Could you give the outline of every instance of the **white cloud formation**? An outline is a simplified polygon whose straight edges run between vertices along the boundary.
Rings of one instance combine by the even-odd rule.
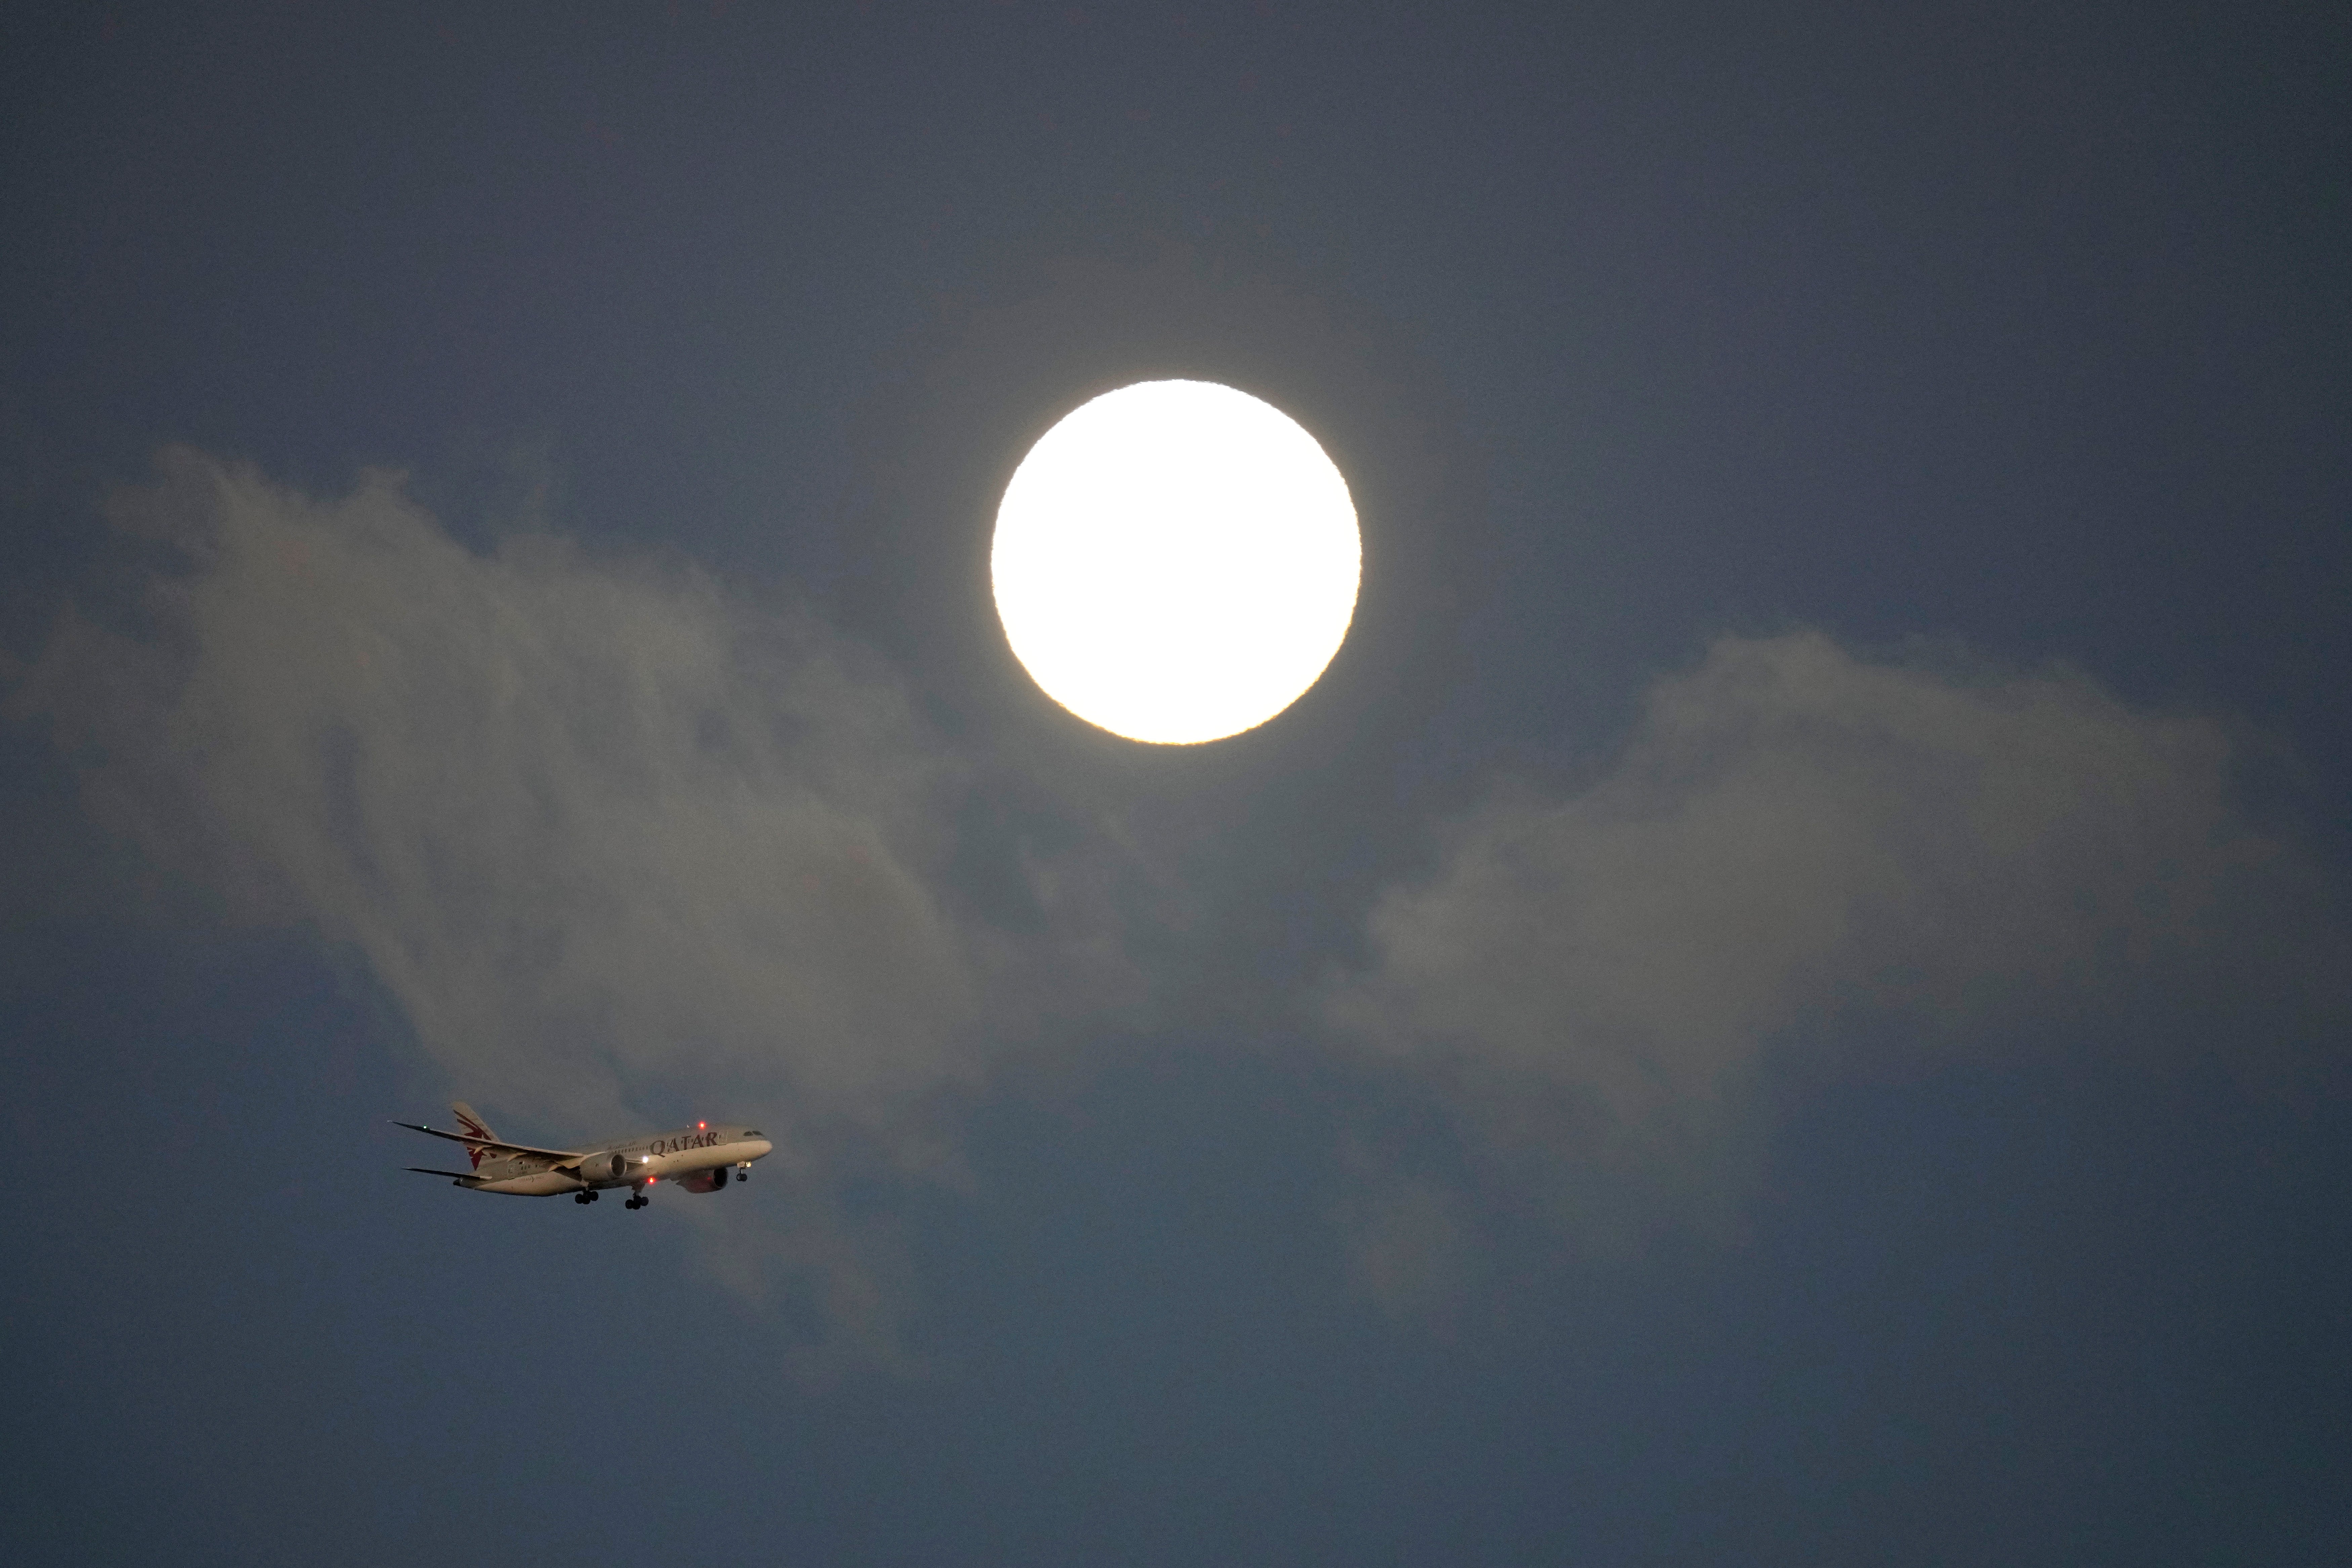
[[[591,1132],[664,1088],[757,1107],[796,1193],[783,1230],[751,1232],[749,1212],[698,1213],[747,1294],[794,1293],[858,1355],[889,1357],[908,1267],[881,1226],[846,1226],[825,1192],[834,1175],[952,1166],[928,1113],[941,1089],[982,1084],[1000,1051],[1144,998],[1146,978],[1122,952],[1122,917],[1179,927],[1209,893],[1078,781],[1024,780],[1064,814],[1050,854],[1020,830],[975,860],[953,828],[984,766],[933,735],[889,670],[806,614],[751,605],[686,565],[593,558],[543,533],[469,551],[381,474],[323,501],[188,450],[169,451],[161,484],[117,499],[113,521],[174,552],[128,632],[72,613],[10,689],[9,711],[50,720],[100,817],[257,918],[303,921],[362,959],[454,1083],[486,1110]],[[2239,809],[2233,731],[2210,718],[2136,711],[2075,671],[1999,674],[1856,659],[1817,633],[1719,642],[1696,669],[1659,681],[1622,753],[1579,792],[1508,787],[1444,832],[1433,874],[1381,893],[1367,915],[1367,963],[1323,989],[1322,1019],[1381,1079],[1451,1110],[1472,1163],[1538,1183],[1612,1225],[1669,1189],[1717,1204],[1756,1148],[1748,1085],[1775,1052],[1832,1058],[1857,1010],[1936,1049],[2068,1005],[2179,989],[2184,976],[2341,1001],[2346,940],[2310,865]],[[1477,1205],[1432,1171],[1352,1131],[1339,1153],[1356,1185],[1342,1219],[1374,1294],[1425,1318],[1459,1312],[1462,1278],[1486,1268]],[[1213,990],[1186,961],[1161,965],[1160,986]]]
[[[382,473],[340,500],[318,500],[189,450],[170,451],[161,485],[117,498],[116,525],[174,546],[189,568],[150,587],[147,636],[129,637],[69,614],[10,704],[53,719],[100,815],[156,856],[227,889],[247,913],[299,918],[357,951],[412,1021],[420,1042],[480,1104],[568,1123],[618,1115],[649,1082],[756,1090],[771,1127],[849,1126],[915,1144],[908,1110],[926,1092],[979,1073],[987,1025],[1004,1021],[1014,954],[955,900],[945,876],[960,766],[929,734],[890,674],[803,613],[754,609],[688,567],[593,559],[548,535],[516,536],[487,556],[457,543]],[[1058,988],[1083,996],[1116,960],[1050,929],[1026,944],[1064,957]]]
[[[1819,633],[1719,640],[1697,668],[1657,682],[1634,736],[1603,777],[1574,795],[1509,788],[1451,827],[1433,877],[1386,890],[1369,914],[1370,963],[1326,994],[1328,1018],[1373,1050],[1441,1074],[1486,1141],[1689,1179],[1738,1142],[1751,1075],[1770,1051],[1836,1051],[1839,1018],[1859,1012],[1937,1051],[2008,1028],[2036,1010],[2113,1005],[2128,990],[2175,989],[2198,973],[2339,991],[2344,935],[2325,913],[2315,872],[2286,846],[2251,825],[2235,802],[2232,732],[2210,718],[2137,712],[2070,669],[1994,676],[1853,658]]]

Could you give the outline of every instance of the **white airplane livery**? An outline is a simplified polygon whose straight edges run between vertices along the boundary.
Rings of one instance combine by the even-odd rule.
[[[733,1180],[748,1181],[751,1163],[772,1152],[772,1143],[756,1129],[697,1122],[693,1128],[625,1141],[601,1142],[581,1150],[564,1151],[530,1147],[499,1141],[467,1104],[459,1100],[450,1106],[462,1131],[447,1131],[400,1121],[393,1124],[463,1144],[472,1167],[468,1173],[410,1166],[416,1173],[451,1177],[455,1185],[488,1193],[540,1196],[569,1194],[582,1205],[598,1201],[605,1189],[631,1187],[625,1207],[641,1208],[650,1203],[650,1188],[665,1178],[692,1193],[713,1193]]]

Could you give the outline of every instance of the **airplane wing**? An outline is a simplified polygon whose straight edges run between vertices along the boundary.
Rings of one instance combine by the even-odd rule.
[[[459,1181],[467,1181],[474,1178],[467,1173],[418,1167],[407,1167],[412,1172],[450,1177]]]
[[[542,1157],[557,1161],[575,1161],[583,1157],[583,1152],[550,1150],[513,1144],[494,1140],[475,1137],[468,1134],[439,1131],[425,1125],[395,1122],[392,1124],[456,1142],[473,1147],[498,1151],[508,1153]]]

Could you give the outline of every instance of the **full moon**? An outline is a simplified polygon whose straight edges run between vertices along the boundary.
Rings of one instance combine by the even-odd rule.
[[[1359,525],[1345,480],[1313,437],[1281,411],[1238,390],[1209,382],[1172,380],[1139,383],[1100,395],[1070,413],[1036,442],[1015,471],[999,509],[991,557],[993,596],[1013,653],[1043,690],[1075,715],[1129,740],[1171,744],[1206,742],[1249,730],[1279,714],[1316,682],[1341,644],[1352,617],[1361,569]]]

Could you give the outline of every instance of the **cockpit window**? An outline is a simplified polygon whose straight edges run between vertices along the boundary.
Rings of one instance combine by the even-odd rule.
[[[748,1130],[741,1135],[746,1138],[760,1138],[765,1135],[757,1130]]]

